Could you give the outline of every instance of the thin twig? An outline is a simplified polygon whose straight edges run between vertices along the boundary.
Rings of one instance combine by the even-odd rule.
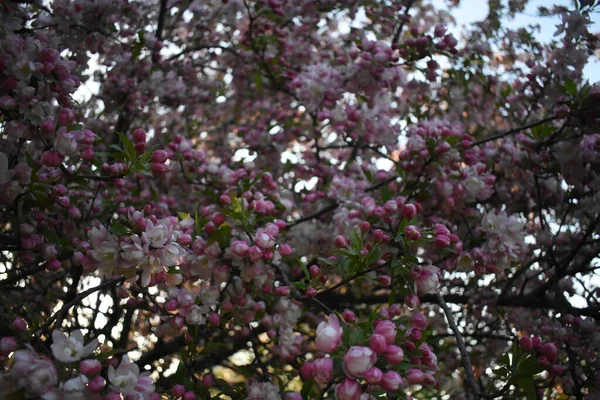
[[[467,382],[471,388],[472,394],[468,397],[474,400],[478,400],[480,396],[479,393],[479,388],[474,376],[471,362],[462,336],[453,318],[452,313],[445,301],[442,295],[438,292],[436,295],[437,299],[445,314],[449,325],[454,334],[462,359],[462,364],[465,371]]]
[[[502,132],[497,133],[487,137],[474,142],[468,147],[471,148],[494,140],[499,139],[512,134],[543,124],[547,122],[553,121],[561,118],[562,117],[553,116],[540,120],[515,128]]]
[[[120,283],[124,281],[126,277],[118,277],[106,281],[97,286],[91,288],[81,293],[77,296],[71,301],[67,303],[57,312],[48,319],[40,329],[36,332],[35,336],[38,337],[50,327],[54,321],[57,321],[57,328],[59,327],[65,315],[69,310],[72,307],[91,294],[104,288],[105,287]]]

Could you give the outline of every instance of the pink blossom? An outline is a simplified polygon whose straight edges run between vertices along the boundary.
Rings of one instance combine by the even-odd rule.
[[[373,366],[377,359],[377,355],[369,347],[355,346],[351,346],[344,356],[344,361],[343,366],[344,370],[348,376],[354,378],[363,376],[365,372]]]
[[[343,330],[336,315],[330,314],[328,322],[324,321],[319,324],[317,328],[315,343],[317,347],[324,352],[331,353],[340,345],[343,334]]]
[[[361,396],[362,392],[360,383],[353,379],[345,378],[341,383],[336,386],[335,395],[337,400],[358,400]]]

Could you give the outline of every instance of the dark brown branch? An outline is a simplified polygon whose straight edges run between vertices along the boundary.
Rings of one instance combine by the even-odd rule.
[[[164,23],[166,15],[167,7],[167,0],[161,0],[157,26],[156,35],[157,40],[162,40],[162,34],[164,27]]]

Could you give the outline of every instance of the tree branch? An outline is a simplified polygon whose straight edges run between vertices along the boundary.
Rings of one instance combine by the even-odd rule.
[[[443,296],[438,292],[436,295],[438,302],[445,314],[449,325],[454,334],[461,356],[461,360],[465,371],[467,382],[471,388],[471,394],[470,398],[474,400],[479,400],[479,387],[475,379],[472,366],[467,349],[461,334],[453,318],[452,313],[445,301]]]

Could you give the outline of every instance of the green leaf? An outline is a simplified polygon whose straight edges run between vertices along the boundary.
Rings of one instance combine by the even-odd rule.
[[[366,257],[364,262],[368,265],[375,263],[380,257],[381,255],[381,250],[378,246],[374,248],[373,248]]]
[[[364,340],[364,335],[362,330],[360,329],[352,329],[349,334],[348,339],[347,345],[350,346],[356,346],[361,344]]]
[[[301,390],[301,396],[303,399],[307,399],[311,397],[310,395],[311,395],[313,389],[314,383],[312,379],[305,382],[304,383]]]
[[[178,215],[181,220],[186,219],[191,218],[190,214],[189,213],[181,212],[177,212]]]
[[[68,126],[68,130],[71,131],[78,131],[83,129],[84,127],[85,126],[81,123],[76,123]]]
[[[536,398],[536,391],[534,382],[532,378],[530,377],[519,377],[516,382],[517,384],[520,388],[522,390],[526,393],[527,399],[528,400],[535,400]]]
[[[336,262],[333,261],[328,258],[320,257],[318,257],[317,260],[322,263],[327,265],[332,266],[336,265]]]
[[[570,95],[574,97],[577,93],[577,84],[571,79],[567,77],[566,79],[565,77],[564,87],[565,91]]]
[[[124,134],[119,132],[117,132],[125,148],[125,151],[128,157],[129,162],[133,162],[137,157],[137,152],[136,154],[135,146],[131,140]]]
[[[356,251],[358,251],[362,250],[363,246],[363,241],[361,236],[357,231],[353,231],[351,234],[351,248]]]
[[[124,225],[118,221],[114,221],[111,226],[111,229],[110,229],[112,233],[118,236],[127,235],[129,232],[129,228]]]

